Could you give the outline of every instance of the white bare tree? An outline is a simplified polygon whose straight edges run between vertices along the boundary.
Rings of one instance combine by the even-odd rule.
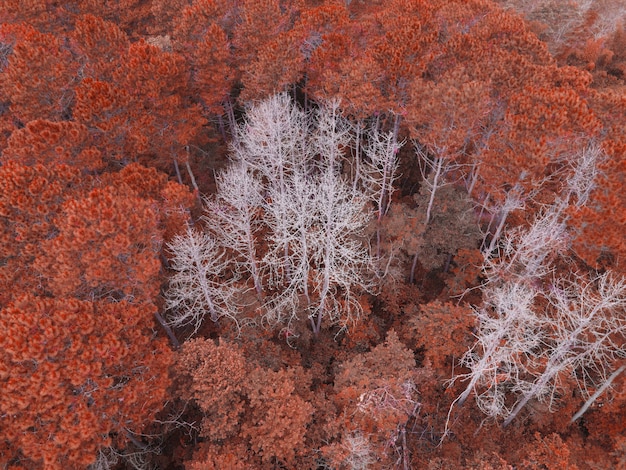
[[[320,332],[322,318],[326,317],[331,321],[346,324],[360,315],[362,308],[355,294],[355,288],[361,291],[367,291],[373,286],[367,279],[368,273],[373,271],[372,258],[366,246],[358,239],[369,220],[370,214],[366,209],[366,197],[362,194],[355,194],[352,187],[342,180],[337,173],[330,168],[320,176],[315,193],[315,224],[310,234],[313,255],[312,262],[315,272],[313,282],[316,295],[316,302],[310,317],[314,332]]]
[[[312,303],[309,284],[312,258],[311,233],[316,220],[315,193],[317,189],[314,179],[297,172],[286,179],[283,192],[278,186],[270,185],[268,193],[265,221],[270,230],[267,235],[268,249],[263,261],[268,271],[270,284],[275,293],[274,297],[267,300],[267,316],[271,323],[284,322],[289,323],[296,317],[301,306],[298,297],[303,294],[307,304]]]
[[[476,313],[478,323],[477,342],[461,361],[471,372],[460,376],[468,381],[466,388],[456,401],[461,406],[473,392],[480,410],[493,417],[505,417],[503,425],[508,425],[531,399],[546,401],[552,406],[565,377],[575,377],[583,393],[589,395],[589,390],[600,387],[610,378],[610,372],[617,359],[626,356],[626,282],[607,273],[592,279],[574,273],[565,278],[555,279],[550,259],[557,253],[564,250],[559,221],[555,222],[554,213],[541,218],[529,230],[518,232],[517,239],[510,237],[505,245],[506,252],[513,255],[499,263],[490,262],[486,270],[488,280],[483,291],[485,303]],[[516,400],[504,400],[508,396],[514,396]]]
[[[551,405],[562,379],[568,376],[577,380],[583,393],[589,395],[588,390],[600,386],[609,379],[609,371],[617,359],[626,357],[626,284],[623,279],[617,279],[609,273],[605,273],[591,280],[576,275],[567,280],[562,280],[550,288],[545,296],[549,303],[549,308],[539,313],[545,325],[541,339],[545,345],[537,355],[529,360],[524,370],[526,379],[511,384],[518,400],[503,422],[504,426],[509,425],[531,398],[548,400]]]
[[[352,128],[341,115],[338,102],[332,102],[309,114],[304,113],[283,93],[249,108],[245,125],[240,128],[238,143],[234,153],[235,161],[244,162],[253,170],[254,177],[262,181],[266,191],[263,203],[263,221],[267,246],[261,270],[272,294],[265,299],[266,319],[272,323],[291,323],[303,310],[310,317],[313,330],[319,333],[323,317],[331,323],[346,324],[348,319],[358,316],[360,307],[355,292],[368,288],[367,270],[371,268],[371,258],[359,236],[369,219],[363,188],[355,188],[345,182],[342,175],[342,164],[346,159],[345,152],[354,138]],[[393,145],[389,141],[380,141],[378,153],[388,152],[384,155],[371,155],[372,169],[368,183],[372,187],[378,185],[373,191],[383,192],[382,199],[388,201],[397,164]]]
[[[291,99],[286,93],[282,93],[250,106],[246,110],[245,122],[239,127],[237,133],[238,137],[236,145],[232,145],[232,154],[233,160],[244,161],[251,168],[258,171],[267,178],[269,184],[279,185],[280,191],[284,190],[285,178],[293,172],[308,166],[313,155],[313,148],[309,143],[310,117],[294,104]]]
[[[217,194],[206,202],[207,210],[204,219],[208,233],[190,231],[169,244],[174,256],[172,264],[174,271],[166,297],[172,325],[179,326],[193,323],[197,329],[206,311],[215,322],[221,316],[238,317],[233,300],[235,285],[240,277],[249,275],[264,310],[264,319],[271,324],[289,325],[302,313],[306,313],[315,333],[319,333],[323,322],[345,326],[363,312],[357,296],[372,287],[368,277],[373,264],[367,241],[362,239],[362,233],[371,216],[367,203],[368,196],[377,198],[381,214],[388,207],[397,165],[397,145],[392,134],[382,136],[376,133],[370,139],[369,169],[366,184],[354,185],[345,181],[342,170],[343,162],[348,161],[345,154],[354,137],[352,128],[341,115],[337,101],[308,114],[299,109],[286,94],[280,94],[248,107],[245,121],[238,129],[236,143],[232,146],[232,164],[217,176]]]
[[[322,106],[316,111],[312,128],[311,137],[311,141],[314,151],[319,155],[324,156],[323,160],[325,164],[340,172],[342,164],[345,158],[345,151],[352,143],[355,138],[351,124],[343,117],[340,108],[340,101],[335,99]]]
[[[568,204],[583,205],[587,200],[597,174],[597,164],[602,155],[594,146],[588,146],[575,160],[566,187],[567,193],[544,211],[529,228],[506,232],[495,251],[490,248],[485,254],[484,272],[487,280],[483,288],[484,306],[476,311],[478,323],[477,342],[461,361],[471,372],[460,376],[468,381],[466,388],[455,402],[461,406],[473,392],[480,408],[491,417],[504,417],[503,426],[509,425],[531,399],[546,401],[552,407],[565,380],[577,380],[581,391],[590,398],[574,419],[578,417],[600,393],[606,389],[623,368],[618,368],[619,360],[626,357],[626,281],[609,272],[597,276],[563,271],[569,248],[569,237],[566,224]]]
[[[462,405],[473,391],[476,395],[478,406],[487,414],[494,417],[506,414],[504,400],[509,378],[521,379],[525,376],[519,369],[524,367],[523,357],[531,357],[541,340],[543,321],[535,312],[540,293],[536,287],[554,271],[549,259],[564,252],[565,226],[557,210],[548,210],[546,214],[540,216],[530,228],[517,230],[506,235],[496,256],[490,250],[486,253],[483,268],[487,279],[483,288],[484,305],[475,311],[478,323],[477,341],[474,346],[464,357],[462,363],[472,371],[462,377],[468,380],[466,388],[458,399],[458,404]]]
[[[170,325],[177,327],[192,325],[195,333],[200,327],[204,318],[208,314],[213,322],[217,322],[221,317],[229,317],[237,323],[237,308],[233,300],[234,290],[232,279],[227,279],[229,262],[224,251],[210,234],[190,228],[189,227],[184,234],[175,236],[173,240],[167,244],[168,249],[173,255],[169,267],[175,272],[170,278],[168,288],[165,293],[165,307],[167,314],[166,318]]]
[[[262,300],[263,289],[261,275],[261,267],[257,252],[257,237],[262,224],[260,211],[264,203],[262,183],[244,162],[235,162],[216,176],[217,190],[215,197],[205,201],[205,213],[204,220],[208,228],[215,233],[217,239],[222,246],[232,251],[236,272],[246,271],[251,278],[258,298]]]
[[[376,243],[377,258],[380,258],[380,229],[383,218],[388,211],[391,204],[392,196],[395,190],[394,183],[398,176],[398,152],[405,142],[398,142],[395,132],[382,133],[375,127],[369,130],[366,137],[367,144],[364,148],[366,160],[361,171],[361,176],[365,192],[375,204],[375,214],[377,222]]]

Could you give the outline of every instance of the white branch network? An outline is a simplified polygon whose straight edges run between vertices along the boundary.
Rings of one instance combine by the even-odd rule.
[[[576,159],[567,182],[567,194],[546,209],[528,228],[515,230],[505,234],[495,251],[490,247],[485,254],[484,272],[486,279],[483,289],[484,306],[476,311],[478,326],[476,345],[462,358],[462,364],[471,371],[458,377],[468,381],[465,389],[455,402],[461,406],[473,392],[481,410],[491,417],[504,417],[503,426],[509,425],[532,398],[546,402],[552,408],[567,380],[576,380],[583,394],[595,396],[590,390],[605,390],[614,378],[612,374],[626,354],[626,281],[608,271],[592,277],[573,272],[557,275],[556,263],[566,263],[569,247],[569,236],[566,229],[567,208],[571,203],[579,206],[587,202],[598,173],[597,166],[603,155],[599,149],[589,145]]]
[[[206,314],[216,323],[220,317],[228,317],[236,321],[237,308],[233,301],[234,288],[232,281],[225,278],[229,261],[225,256],[225,252],[211,235],[188,227],[186,234],[176,236],[167,246],[173,255],[170,266],[174,273],[170,279],[168,288],[165,294],[165,306],[167,313],[167,319],[170,325],[177,327],[192,325],[195,333],[199,329]]]
[[[323,322],[346,327],[363,313],[359,296],[370,289],[374,263],[362,233],[372,217],[367,201],[378,198],[381,210],[387,207],[397,166],[397,144],[392,143],[392,136],[367,135],[362,138],[369,142],[369,164],[366,178],[347,182],[343,174],[343,163],[350,160],[345,154],[355,140],[354,130],[341,115],[338,102],[332,102],[307,115],[285,94],[279,94],[248,108],[244,124],[239,127],[230,165],[217,176],[217,194],[206,202],[205,224],[213,237],[193,231],[171,243],[174,274],[166,297],[172,323],[177,326],[194,323],[196,330],[206,311],[215,322],[221,315],[236,318],[238,309],[232,306],[235,284],[246,286],[245,278],[251,279],[257,294],[264,320],[270,324],[290,326],[302,312],[307,314],[314,332],[319,333]]]

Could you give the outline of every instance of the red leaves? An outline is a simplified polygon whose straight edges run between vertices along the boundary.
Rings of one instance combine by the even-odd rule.
[[[194,63],[197,71],[193,78],[193,82],[205,106],[210,113],[223,114],[222,102],[229,96],[234,80],[234,74],[231,63],[232,59],[230,49],[230,45],[226,34],[217,24],[212,24],[203,38],[194,49]]]
[[[113,71],[118,67],[119,57],[127,50],[129,43],[127,36],[117,25],[92,15],[83,15],[76,20],[75,27],[71,34],[72,41],[76,49],[80,52],[81,60],[84,64],[82,73],[86,77],[91,77],[103,80],[111,80]]]
[[[303,61],[298,48],[298,44],[290,30],[301,9],[300,1],[280,2],[276,0],[243,0],[241,14],[242,20],[233,33],[234,56],[241,74],[241,80],[244,86],[242,93],[242,100],[263,98],[274,93],[282,91],[290,85],[299,81],[303,71]]]
[[[265,464],[277,460],[290,467],[296,466],[297,457],[307,453],[304,436],[314,408],[296,392],[296,382],[304,372],[301,368],[282,369],[277,372],[253,366],[247,363],[241,351],[233,345],[223,342],[217,345],[210,340],[194,340],[184,344],[179,361],[183,380],[181,391],[184,397],[194,399],[205,414],[201,432],[214,444],[220,444],[225,438],[228,443],[239,435],[249,441],[256,460]]]
[[[71,105],[71,84],[78,68],[71,55],[64,46],[62,40],[52,35],[40,33],[31,28],[25,26],[17,29],[18,33],[8,60],[8,65],[2,74],[0,82],[0,101],[10,102],[10,109],[14,116],[23,123],[36,119],[49,119],[55,121],[61,120]]]
[[[101,186],[88,192],[90,179],[85,177],[84,188],[79,185],[79,171],[65,166],[52,166],[49,170],[39,164],[29,167],[8,161],[0,169],[0,225],[4,234],[0,239],[0,244],[6,259],[0,270],[3,275],[4,296],[11,296],[14,292],[36,286],[61,295],[71,294],[83,298],[113,293],[151,300],[158,290],[159,253],[162,230],[175,230],[170,226],[174,222],[180,228],[188,218],[186,209],[194,201],[191,193],[177,184],[168,182],[165,176],[137,165],[131,165],[121,172],[102,179]]]
[[[121,196],[110,188],[94,189],[86,198],[69,201],[65,204],[64,215],[73,222],[71,228],[61,219],[58,224],[59,235],[52,240],[43,242],[44,253],[54,253],[54,258],[43,254],[36,263],[37,267],[48,274],[50,289],[59,295],[75,295],[80,297],[89,292],[119,290],[126,296],[131,295],[148,300],[154,295],[156,286],[155,282],[160,264],[152,242],[158,235],[156,214],[151,207],[151,203],[128,194]]]
[[[103,167],[102,155],[98,149],[92,146],[87,127],[77,123],[68,121],[58,122],[43,120],[35,120],[29,122],[24,128],[14,131],[8,141],[8,145],[2,156],[2,162],[13,160],[30,166],[36,163],[48,166],[52,164],[65,164],[89,171],[97,170]]]
[[[1,311],[0,328],[9,334],[0,337],[0,364],[11,368],[11,377],[3,382],[3,393],[0,397],[0,414],[13,417],[11,426],[18,432],[6,435],[31,461],[48,460],[50,465],[66,464],[75,467],[92,462],[99,446],[107,444],[104,436],[113,431],[122,431],[125,427],[137,428],[150,419],[162,402],[167,384],[167,368],[169,354],[146,334],[129,337],[125,330],[125,324],[117,319],[129,314],[140,319],[135,328],[142,329],[151,321],[152,306],[135,307],[124,303],[110,304],[83,302],[67,299],[72,306],[69,310],[64,299],[43,299],[23,294]],[[123,384],[112,389],[111,378],[126,375]],[[108,354],[94,356],[89,352],[102,346],[106,347]],[[128,372],[136,369],[137,364],[142,364],[142,372]],[[68,449],[81,449],[76,454],[68,453]],[[88,324],[88,328],[80,328],[80,324]],[[51,436],[53,445],[48,445]]]

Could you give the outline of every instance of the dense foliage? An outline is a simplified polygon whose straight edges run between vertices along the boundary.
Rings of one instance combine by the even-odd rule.
[[[73,0],[1,0],[0,5],[0,329],[0,469],[246,468],[377,469],[623,468],[626,464],[626,244],[624,239],[626,136],[626,13],[620,1],[430,0]]]

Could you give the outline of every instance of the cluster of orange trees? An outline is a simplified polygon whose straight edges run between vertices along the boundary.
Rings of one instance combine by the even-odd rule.
[[[582,451],[581,438],[610,426],[612,437],[589,448],[615,448],[612,464],[624,458],[623,383],[609,372],[623,370],[622,303],[596,309],[577,293],[577,287],[597,299],[607,270],[617,279],[626,273],[625,215],[626,99],[623,86],[625,33],[591,8],[580,26],[567,31],[569,44],[543,43],[535,32],[556,38],[534,9],[532,30],[524,19],[489,0],[145,0],[101,1],[6,0],[0,3],[0,330],[0,468],[109,468],[130,449],[145,451],[159,435],[173,460],[187,460],[189,468],[350,468],[426,466],[428,451],[445,467],[458,456],[460,468],[502,464],[518,455],[489,445],[469,449],[482,415],[450,406],[455,396],[490,398],[515,418],[526,403],[550,392],[550,405],[569,393],[574,411],[590,396],[616,387],[608,414],[592,409],[577,435],[562,418],[528,428],[541,433],[521,440],[527,451],[540,442],[549,452],[528,454],[527,466],[554,463],[554,450],[567,441],[572,455]],[[246,147],[255,105],[279,93],[290,96],[303,117],[328,108],[338,116],[330,133],[320,120],[307,120],[301,135],[339,136],[333,146],[318,142],[298,176],[304,189],[313,180],[321,184],[301,197],[310,209],[323,194],[321,167],[329,167],[335,189],[352,202],[364,193],[366,169],[385,175],[375,196],[359,201],[358,227],[305,257],[296,285],[292,280],[297,233],[282,229],[288,242],[271,244],[273,225],[258,223],[250,237],[259,257],[273,253],[277,260],[267,272],[249,272],[250,299],[241,293],[237,308],[247,310],[236,333],[220,323],[194,329],[201,337],[178,348],[176,337],[190,334],[173,317],[167,280],[174,277],[177,241],[192,226],[215,234],[219,216],[226,220],[234,207],[214,206],[227,212],[201,218],[202,197],[215,191],[212,171],[222,165],[225,149],[246,157],[260,187],[249,213],[254,222],[277,207],[279,192],[271,193],[259,152]],[[449,288],[419,295],[413,283],[428,236],[434,239],[441,215],[454,212],[447,184],[462,192],[486,238],[441,253],[448,261],[438,270]],[[501,329],[493,350],[484,347],[493,321],[510,314],[496,297],[514,286],[535,292],[527,312],[544,311],[543,324]],[[348,245],[372,262],[379,289],[348,296],[349,284],[331,278],[330,262]],[[198,449],[176,448],[155,421],[167,402],[172,409],[183,399],[201,419],[192,430]],[[264,285],[279,299],[279,285],[290,285],[290,313],[273,311],[290,319],[277,327],[254,317]],[[563,311],[592,312],[603,326],[586,331],[584,321],[567,330],[568,351],[557,347]],[[592,342],[594,333],[610,341],[599,362],[565,364],[567,354]],[[559,234],[543,240],[552,252],[520,251],[550,213]],[[406,189],[392,198],[394,175],[375,160],[375,146],[388,145],[391,167],[399,163]],[[340,318],[351,304],[357,313],[346,334],[321,318]],[[211,279],[219,286],[241,281],[242,270],[228,268]],[[540,338],[521,352],[507,347],[520,328],[529,328],[524,340]],[[315,336],[300,322],[305,297],[320,309],[310,316]],[[483,283],[484,298],[473,293],[458,301],[451,286],[476,287]],[[462,368],[449,396],[442,392],[451,367]],[[419,186],[421,204],[415,213],[406,188]],[[265,129],[266,135],[279,150],[284,135]],[[555,363],[563,368],[546,379],[542,373]],[[443,436],[456,442],[433,450]],[[406,252],[404,262],[392,261],[397,250]],[[307,222],[311,233],[320,228],[318,219]],[[558,461],[570,465],[568,450]],[[531,260],[546,269],[531,271]],[[474,313],[468,303],[485,305]],[[585,382],[582,394],[572,384]]]

